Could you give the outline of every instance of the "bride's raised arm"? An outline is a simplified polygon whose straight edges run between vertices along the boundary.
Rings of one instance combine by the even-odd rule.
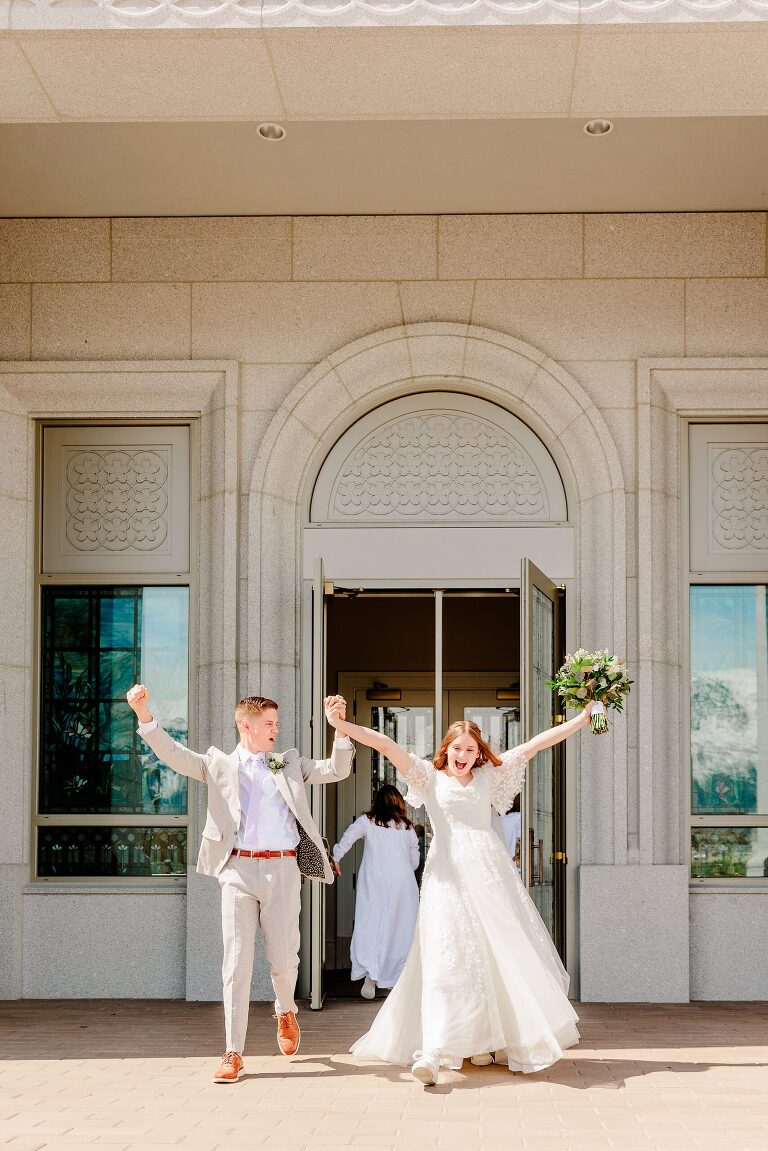
[[[591,708],[591,704],[587,704],[583,711],[579,712],[573,719],[545,730],[532,738],[517,749],[528,761],[540,752],[560,742],[584,727],[589,723]]]
[[[565,739],[589,723],[590,704],[573,719],[546,730],[525,743],[509,749],[502,753],[500,766],[492,768],[491,783],[491,802],[501,816],[510,809],[514,799],[522,790],[525,780],[527,763],[539,752]]]
[[[341,707],[326,712],[327,719],[339,735],[346,736],[356,741],[372,748],[384,754],[390,761],[400,775],[407,779],[411,771],[412,763],[408,752],[386,735],[369,728],[349,722],[341,716]]]

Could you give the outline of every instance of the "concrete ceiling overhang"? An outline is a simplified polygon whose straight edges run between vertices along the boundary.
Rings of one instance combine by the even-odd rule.
[[[220,215],[667,211],[765,209],[768,204],[768,118],[630,119],[619,121],[610,137],[593,140],[584,135],[580,120],[518,120],[291,122],[284,142],[266,145],[250,124],[93,124],[2,126],[0,135],[0,216]]]
[[[381,0],[322,6],[314,0],[259,3],[193,0],[108,0],[91,5],[6,0],[0,42],[0,215],[205,215],[299,213],[617,211],[761,209],[768,201],[768,2],[736,0],[717,5],[670,0],[653,5],[612,0],[580,7],[553,0],[530,3],[388,4]],[[262,121],[278,121],[288,130],[284,141],[263,141],[255,131]],[[590,139],[582,128],[593,116],[614,121],[610,135]],[[641,22],[600,23],[602,17],[625,21],[628,9],[645,16]],[[364,17],[374,26],[348,26]]]

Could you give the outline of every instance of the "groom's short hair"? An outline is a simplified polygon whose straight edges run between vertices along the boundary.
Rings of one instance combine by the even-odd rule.
[[[257,716],[266,710],[271,709],[278,710],[278,703],[269,698],[256,695],[247,696],[240,700],[235,709],[235,718],[237,723],[248,716]]]

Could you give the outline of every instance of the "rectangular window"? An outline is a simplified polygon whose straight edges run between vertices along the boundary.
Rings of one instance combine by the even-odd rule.
[[[386,735],[421,758],[432,753],[434,745],[434,709],[430,706],[382,706],[371,707],[371,728]],[[375,794],[379,787],[386,784],[398,786],[395,769],[381,752],[372,751],[371,758],[372,770],[371,795]]]
[[[135,718],[124,697],[134,681],[152,684],[152,713],[177,741],[188,742],[189,589],[185,586],[66,586],[43,586],[41,612],[41,684],[37,874],[41,877],[182,875],[186,865],[186,825],[187,780],[160,763],[137,734]]]
[[[727,877],[764,878],[768,876],[768,827],[701,826],[692,830],[692,876],[696,878],[720,878]]]
[[[765,584],[724,584],[695,584],[690,587],[691,745],[691,873],[693,878],[764,878],[768,873],[768,589]]]
[[[86,877],[120,877],[181,876],[186,875],[187,830],[183,828],[132,826],[78,826],[42,826],[38,832],[38,876],[51,878]]]
[[[472,706],[463,708],[463,719],[477,723],[483,737],[493,748],[504,749],[516,747],[521,743],[520,712],[519,706]],[[552,726],[550,720],[548,726]]]

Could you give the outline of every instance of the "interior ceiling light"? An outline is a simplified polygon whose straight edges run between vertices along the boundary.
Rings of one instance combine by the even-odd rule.
[[[605,136],[613,130],[613,123],[605,119],[594,119],[584,123],[584,132],[591,136]]]
[[[258,126],[257,131],[260,137],[265,140],[272,141],[276,141],[284,139],[287,135],[286,130],[283,126],[275,123],[263,123]]]

